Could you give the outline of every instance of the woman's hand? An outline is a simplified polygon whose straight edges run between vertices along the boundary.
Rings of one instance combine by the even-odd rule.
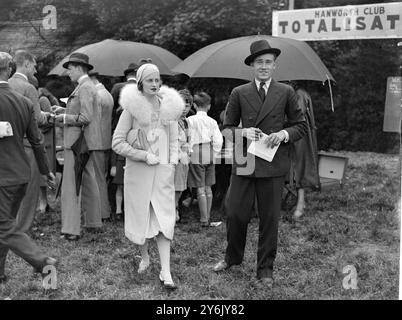
[[[116,166],[112,166],[110,172],[110,176],[115,177],[116,175]]]
[[[158,157],[151,153],[148,153],[146,157],[146,162],[147,164],[153,166],[151,165],[156,165],[160,163],[160,161]]]

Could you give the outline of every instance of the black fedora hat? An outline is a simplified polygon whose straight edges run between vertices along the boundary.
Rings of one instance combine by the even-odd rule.
[[[263,54],[270,53],[275,54],[277,58],[281,54],[281,50],[277,48],[272,48],[269,44],[267,40],[263,39],[262,40],[258,40],[254,42],[250,45],[250,54],[244,61],[246,65],[250,65],[254,60],[257,57]]]
[[[80,64],[87,66],[88,70],[88,71],[93,69],[94,67],[90,64],[89,63],[89,57],[85,54],[76,52],[71,54],[68,61],[63,64],[63,67],[67,69],[70,62],[71,64],[72,62]]]
[[[126,76],[130,73],[136,72],[139,67],[136,63],[130,63],[126,70],[124,70],[124,75]]]

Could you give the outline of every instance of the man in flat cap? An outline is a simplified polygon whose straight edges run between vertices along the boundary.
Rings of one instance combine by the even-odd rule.
[[[224,124],[224,133],[226,137],[234,142],[234,160],[231,181],[228,192],[227,211],[227,245],[225,258],[214,266],[214,271],[218,272],[242,263],[246,241],[247,227],[250,220],[255,199],[257,199],[259,218],[259,233],[257,259],[257,284],[266,287],[271,287],[273,283],[273,266],[277,250],[278,224],[280,215],[281,199],[285,176],[289,170],[290,163],[289,154],[289,143],[298,140],[306,134],[307,127],[302,111],[297,102],[297,97],[292,87],[275,81],[272,76],[276,66],[276,60],[281,52],[278,48],[271,48],[267,40],[259,40],[252,43],[250,47],[250,55],[245,59],[245,63],[253,69],[255,78],[251,82],[233,89],[229,99]],[[261,138],[267,149],[281,144],[271,162],[246,151],[251,142],[260,140]],[[237,127],[241,120],[242,128]]]
[[[30,177],[30,165],[28,157],[24,149],[24,135],[31,145],[39,172],[45,177],[50,188],[55,188],[55,175],[50,172],[43,145],[41,141],[41,134],[38,128],[33,105],[31,101],[15,91],[11,89],[8,81],[11,70],[10,63],[12,58],[7,52],[0,52],[0,171],[0,283],[6,282],[7,278],[5,274],[5,264],[8,251],[11,250],[34,267],[35,271],[42,273],[45,266],[55,264],[56,260],[44,254],[21,228],[16,223],[17,212],[26,193]]]
[[[95,86],[89,78],[88,72],[94,68],[89,62],[89,57],[82,53],[72,53],[68,61],[63,64],[72,82],[77,82],[78,85],[68,98],[67,106],[64,114],[60,114],[56,116],[56,122],[64,126],[64,158],[63,179],[61,191],[62,231],[62,237],[67,240],[78,240],[81,232],[81,205],[84,213],[85,226],[88,231],[97,231],[102,227],[101,212],[101,202],[99,188],[96,177],[96,158],[99,153],[103,153],[101,139],[101,114],[97,100],[97,91]],[[76,193],[76,177],[74,166],[76,160],[73,152],[72,147],[81,135],[81,130],[83,130],[85,139],[90,153],[88,161],[85,166],[82,175],[81,194],[81,203],[80,202],[80,198]]]

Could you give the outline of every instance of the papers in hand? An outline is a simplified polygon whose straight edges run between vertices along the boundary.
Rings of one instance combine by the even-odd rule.
[[[5,121],[0,121],[0,138],[6,137],[13,136],[13,132],[12,127],[10,123]]]
[[[258,157],[263,159],[271,163],[273,159],[280,144],[277,145],[273,147],[272,148],[267,146],[266,142],[265,142],[268,136],[264,133],[261,138],[257,141],[252,141],[247,151],[248,152],[253,154]]]
[[[63,103],[67,104],[69,98],[67,97],[65,98],[60,98],[60,101],[64,102]]]

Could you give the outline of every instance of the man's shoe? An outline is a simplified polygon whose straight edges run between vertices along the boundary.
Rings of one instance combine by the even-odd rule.
[[[256,287],[259,289],[265,289],[272,290],[273,285],[274,281],[272,277],[263,277],[265,278],[258,279],[256,283]]]
[[[64,239],[70,241],[75,241],[79,240],[79,236],[78,235],[64,234],[59,238]]]
[[[226,262],[225,260],[223,260],[219,261],[213,268],[213,271],[216,272],[221,272],[221,271],[229,269],[230,267]]]
[[[1,275],[0,278],[0,284],[4,284],[3,283],[7,282],[8,278],[4,275]]]
[[[46,257],[41,268],[42,269],[36,268],[33,269],[34,273],[40,273],[44,278],[47,274],[48,273],[43,273],[43,269],[47,266],[50,265],[54,266],[59,262],[54,258],[50,257]]]
[[[87,227],[86,230],[86,232],[93,234],[97,234],[102,233],[105,231],[100,227]]]
[[[209,222],[201,222],[201,227],[209,227],[210,226]]]
[[[57,260],[56,259],[51,257],[47,257],[45,260],[45,265],[55,265],[57,264]]]

